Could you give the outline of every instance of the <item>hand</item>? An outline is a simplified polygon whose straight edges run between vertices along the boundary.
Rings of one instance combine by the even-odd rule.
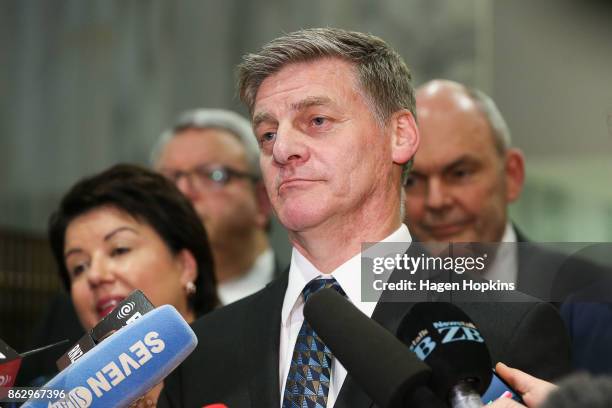
[[[534,377],[519,370],[511,368],[502,363],[496,364],[496,371],[498,375],[512,387],[515,391],[519,393],[529,408],[536,408],[546,399],[550,392],[558,388],[553,384],[548,382]],[[490,405],[491,408],[507,408],[524,407],[524,406],[508,398],[500,398]]]
[[[503,397],[496,400],[490,404],[486,405],[486,408],[525,408],[525,406],[515,401],[510,398]]]

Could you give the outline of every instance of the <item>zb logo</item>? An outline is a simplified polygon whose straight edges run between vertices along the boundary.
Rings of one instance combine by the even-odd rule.
[[[442,327],[436,327],[436,329],[442,338],[441,344],[445,344],[460,341],[471,341],[479,343],[484,343],[484,340],[478,330],[474,327],[469,327],[461,325],[447,325]],[[410,350],[416,353],[419,359],[424,360],[431,354],[436,347],[437,343],[429,336],[425,336],[415,345],[410,347]]]

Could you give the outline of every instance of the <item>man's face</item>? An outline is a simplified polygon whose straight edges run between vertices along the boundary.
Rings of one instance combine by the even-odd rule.
[[[490,128],[484,117],[472,100],[465,94],[450,93],[430,94],[425,89],[417,92],[417,115],[422,139],[420,148],[415,157],[414,167],[406,187],[406,221],[412,233],[421,241],[456,242],[495,242],[500,240],[503,234],[507,217],[507,204],[518,197],[522,180],[517,180],[514,167],[518,164],[522,165],[522,156],[516,151],[512,150],[504,156],[496,150]],[[507,166],[508,154],[511,159]]]
[[[183,173],[190,173],[175,180],[177,187],[189,198],[205,226],[213,249],[235,241],[255,228],[264,228],[266,219],[259,210],[254,186],[251,180],[243,178],[230,178],[227,184],[202,183],[195,174],[194,169],[209,166],[223,166],[246,173],[250,172],[244,147],[233,134],[223,130],[211,128],[212,129],[188,129],[176,134],[165,146],[157,163],[157,168],[162,174],[169,175]]]
[[[282,224],[292,232],[301,232],[321,226],[331,227],[341,235],[352,223],[359,225],[363,219],[375,220],[377,207],[392,189],[390,177],[380,177],[392,174],[391,143],[379,126],[364,96],[360,93],[353,68],[349,63],[331,58],[288,65],[264,80],[257,93],[253,113],[254,128],[261,148],[260,163],[270,200]]]

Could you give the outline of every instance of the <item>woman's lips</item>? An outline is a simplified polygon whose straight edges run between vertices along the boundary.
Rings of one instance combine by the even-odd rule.
[[[121,301],[126,298],[122,296],[115,296],[113,297],[109,297],[100,299],[96,304],[96,310],[100,319],[104,317],[110,313]]]

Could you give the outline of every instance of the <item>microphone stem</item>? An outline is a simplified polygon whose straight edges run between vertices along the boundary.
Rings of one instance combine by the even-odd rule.
[[[475,391],[470,383],[471,382],[463,381],[453,387],[451,391],[451,396],[450,400],[452,408],[480,408],[484,406],[482,402],[479,394]]]

